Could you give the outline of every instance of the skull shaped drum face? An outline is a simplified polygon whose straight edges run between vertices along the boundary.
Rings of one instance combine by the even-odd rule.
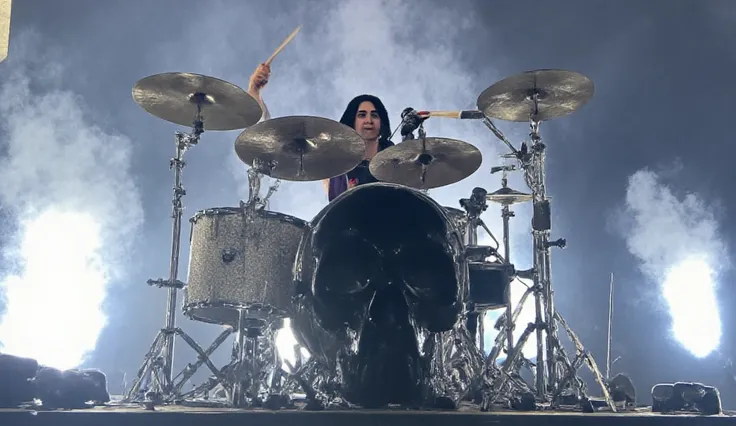
[[[303,246],[299,262],[301,275],[298,279],[297,315],[294,322],[297,335],[311,352],[339,371],[343,398],[365,406],[420,403],[429,391],[429,360],[424,347],[424,337],[431,333],[451,330],[458,320],[465,286],[461,262],[456,261],[462,249],[459,236],[451,226],[441,207],[422,193],[396,185],[379,183],[358,187],[342,195],[316,217],[314,229]]]

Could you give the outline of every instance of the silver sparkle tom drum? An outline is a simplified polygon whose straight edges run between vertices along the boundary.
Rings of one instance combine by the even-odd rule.
[[[293,284],[292,270],[299,244],[308,227],[307,222],[285,214],[270,211],[246,209],[235,207],[223,207],[199,211],[191,218],[190,251],[188,278],[183,307],[185,315],[195,320],[210,323],[237,326],[241,310],[247,319],[271,320],[288,316],[292,306]]]

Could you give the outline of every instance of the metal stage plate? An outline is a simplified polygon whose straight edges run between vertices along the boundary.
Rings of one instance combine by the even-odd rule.
[[[523,412],[500,411],[483,413],[473,409],[462,408],[458,411],[363,410],[334,410],[316,411],[290,410],[273,411],[175,406],[161,406],[150,412],[142,408],[102,407],[84,410],[32,412],[18,409],[0,409],[0,425],[15,426],[77,426],[170,426],[207,425],[230,426],[282,426],[286,425],[303,426],[395,426],[484,426],[539,426],[624,426],[635,425],[690,426],[733,425],[735,413],[718,416],[702,416],[686,414],[664,415],[652,413],[645,409],[634,412],[585,414],[578,412],[551,411]]]

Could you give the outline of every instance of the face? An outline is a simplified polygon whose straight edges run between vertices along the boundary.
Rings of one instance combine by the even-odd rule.
[[[377,111],[373,103],[368,101],[364,101],[359,106],[356,116],[354,128],[359,135],[366,141],[374,140],[378,139],[381,127],[381,122]]]

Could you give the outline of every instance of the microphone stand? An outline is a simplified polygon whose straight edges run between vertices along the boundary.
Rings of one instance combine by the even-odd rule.
[[[402,121],[397,129],[401,129],[402,142],[410,140],[415,140],[414,130],[417,130],[421,141],[421,152],[417,158],[416,162],[421,166],[421,173],[420,180],[423,186],[425,182],[427,170],[429,165],[433,159],[431,155],[426,153],[426,133],[424,129],[423,124],[427,117],[422,117],[412,107],[406,107],[401,114]],[[429,190],[422,187],[418,189],[426,195]],[[392,135],[396,133],[396,129]]]

